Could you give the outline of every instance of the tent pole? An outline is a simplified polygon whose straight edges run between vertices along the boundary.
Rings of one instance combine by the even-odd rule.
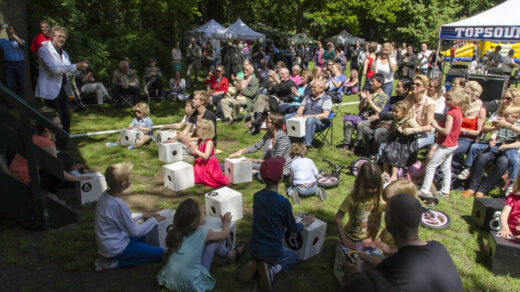
[[[438,63],[440,55],[440,48],[441,40],[439,36],[439,39],[438,44],[436,52],[437,56],[436,57],[436,63]],[[440,76],[442,81],[443,74],[442,65],[443,62],[444,64],[444,59],[443,61],[441,64],[441,68],[438,68],[441,70],[441,74]],[[433,67],[432,77],[436,75],[435,74],[437,69],[436,65],[435,67]]]

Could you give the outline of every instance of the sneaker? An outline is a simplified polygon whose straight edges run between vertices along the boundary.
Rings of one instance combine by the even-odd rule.
[[[318,187],[317,193],[316,195],[323,201],[327,200],[327,195],[324,189],[320,187]]]
[[[288,193],[289,197],[292,197],[294,201],[295,204],[299,204],[301,203],[301,199],[300,199],[298,191],[294,189],[293,189]]]
[[[104,257],[99,257],[97,258],[96,258],[94,263],[95,265],[95,271],[99,271],[116,268],[118,265],[118,260],[113,259]]]
[[[117,146],[120,144],[116,142],[109,142],[105,144],[107,146],[105,147],[110,147]]]
[[[512,191],[513,189],[513,184],[509,184],[505,189],[505,196],[509,195]]]
[[[272,285],[274,278],[274,276],[268,264],[264,262],[259,262],[258,268],[258,272],[260,276],[260,287],[263,292],[271,292],[272,290]]]
[[[457,176],[458,179],[463,180],[467,180],[469,178],[470,174],[470,168],[464,168],[462,172]]]
[[[134,145],[130,145],[130,147],[129,145],[127,149],[129,150],[132,150],[136,148]]]

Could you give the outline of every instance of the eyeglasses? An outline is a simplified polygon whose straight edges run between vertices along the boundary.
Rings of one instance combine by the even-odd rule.
[[[141,111],[139,110],[134,110],[135,113],[141,113]]]
[[[419,86],[417,87],[423,86],[423,84],[418,82],[413,83],[414,86]]]

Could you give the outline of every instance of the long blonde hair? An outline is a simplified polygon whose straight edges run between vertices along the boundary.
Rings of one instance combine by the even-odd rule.
[[[364,192],[367,186],[370,187],[378,187],[377,197],[381,199],[383,186],[382,182],[381,173],[379,166],[375,163],[367,162],[361,166],[355,180],[353,189],[351,193],[352,196],[355,201],[363,201],[371,198],[366,196],[366,192]]]
[[[196,125],[197,135],[200,139],[205,140],[211,139],[214,137],[215,133],[215,128],[213,122],[205,119],[202,119],[198,121]]]

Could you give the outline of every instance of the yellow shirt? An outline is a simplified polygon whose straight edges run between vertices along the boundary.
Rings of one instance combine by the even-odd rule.
[[[381,217],[384,207],[384,201],[380,198],[377,204],[377,198],[373,198],[365,201],[357,202],[356,203],[350,194],[342,203],[339,209],[342,212],[349,215],[349,219],[344,228],[345,235],[350,239],[356,242],[361,241],[367,238],[372,234],[375,234],[379,228]]]

